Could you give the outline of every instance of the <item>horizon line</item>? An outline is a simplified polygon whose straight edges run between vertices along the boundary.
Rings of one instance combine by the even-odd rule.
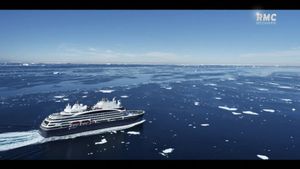
[[[294,65],[276,64],[213,64],[205,63],[201,64],[191,63],[82,63],[58,62],[35,62],[37,63],[31,62],[1,62],[0,60],[0,65],[13,64],[19,64],[24,66],[35,65],[64,65],[68,64],[79,65],[150,65],[157,66],[161,65],[161,66],[165,65],[188,66],[255,66],[282,67],[299,67],[300,65]]]

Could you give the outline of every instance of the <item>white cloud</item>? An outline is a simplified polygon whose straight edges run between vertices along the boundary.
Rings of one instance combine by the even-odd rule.
[[[92,47],[91,47],[87,49],[90,51],[96,51],[98,50]]]
[[[107,53],[112,53],[113,51],[108,49],[104,51]]]

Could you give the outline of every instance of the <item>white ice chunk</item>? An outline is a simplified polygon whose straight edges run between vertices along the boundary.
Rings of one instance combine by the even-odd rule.
[[[205,124],[201,124],[202,127],[207,127],[211,124],[206,123]]]
[[[162,87],[168,90],[171,90],[173,88],[171,87]]]
[[[174,148],[170,148],[166,149],[159,153],[160,154],[164,156],[168,157],[168,154],[172,153],[174,150]]]
[[[215,97],[216,100],[221,100],[223,98],[219,97]]]
[[[272,112],[272,113],[276,111],[273,109],[263,109],[263,111],[268,112]]]
[[[218,108],[230,111],[236,111],[238,109],[236,108],[230,108],[226,106],[218,106]]]
[[[164,150],[161,152],[165,154],[172,153],[174,150],[174,148],[169,148]]]
[[[197,106],[199,105],[199,102],[194,102],[194,105]]]
[[[258,115],[260,114],[250,111],[243,111],[244,114],[254,115]]]
[[[85,95],[83,96],[82,97],[82,98],[86,98],[88,96]]]
[[[123,98],[128,98],[130,96],[125,95],[123,95],[119,97]]]
[[[54,98],[59,99],[61,99],[65,97],[64,95],[60,95],[58,96],[54,96]]]
[[[258,153],[257,157],[263,160],[268,160],[270,158],[265,155],[259,155]]]
[[[233,115],[241,115],[241,113],[236,112],[232,112]]]
[[[107,140],[105,138],[103,139],[99,142],[95,142],[95,145],[103,144],[107,143]]]
[[[292,89],[292,87],[288,86],[278,86],[278,88],[287,89]]]
[[[66,101],[70,100],[67,98],[62,99],[65,101]]]
[[[127,134],[134,135],[140,135],[140,132],[132,131],[128,131]]]
[[[97,92],[107,93],[111,93],[115,91],[116,90],[100,90]]]
[[[263,91],[269,91],[269,89],[263,88],[257,88],[258,90]]]
[[[284,98],[282,99],[280,99],[287,102],[291,102],[293,100]]]
[[[53,72],[54,75],[60,74],[60,72]]]
[[[211,83],[207,84],[204,85],[213,86],[217,86],[217,84]]]
[[[292,108],[292,111],[296,111],[296,109],[294,108]]]

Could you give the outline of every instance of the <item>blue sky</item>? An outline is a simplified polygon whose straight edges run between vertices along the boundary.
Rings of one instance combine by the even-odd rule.
[[[64,10],[1,10],[0,15],[0,61],[5,62],[82,63],[126,63],[181,64],[244,64],[285,65],[300,65],[300,11],[287,10],[259,11],[267,13],[277,13],[276,24],[256,24],[255,10]]]

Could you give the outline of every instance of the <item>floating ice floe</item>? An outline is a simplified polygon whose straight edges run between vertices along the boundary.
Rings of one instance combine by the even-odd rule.
[[[22,66],[29,66],[29,64],[27,63],[23,63]]]
[[[215,97],[216,100],[221,100],[223,98],[219,97]]]
[[[264,91],[269,91],[269,89],[263,88],[257,88],[257,90]]]
[[[292,111],[296,111],[296,109],[294,108],[292,108]]]
[[[236,108],[230,108],[226,106],[218,106],[218,108],[230,111],[236,111],[238,109]]]
[[[174,151],[174,148],[169,148],[162,151],[162,152],[166,154],[171,153]]]
[[[280,99],[287,102],[291,102],[293,100],[289,99],[287,99],[283,98],[285,99]]]
[[[268,112],[272,112],[272,113],[276,111],[273,109],[263,109],[263,111]]]
[[[192,85],[192,87],[196,87],[196,85]]]
[[[95,142],[95,145],[103,144],[107,143],[107,140],[105,138],[103,139],[99,142]]]
[[[65,101],[69,101],[69,99],[67,98],[62,99]]]
[[[230,77],[226,79],[232,81],[237,79]]]
[[[204,85],[211,86],[216,86],[218,85],[213,83],[209,83]]]
[[[206,123],[205,124],[201,124],[202,127],[207,127],[211,125],[207,123]]]
[[[268,159],[270,158],[265,155],[259,155],[258,153],[257,157],[263,160],[270,160]]]
[[[127,134],[134,135],[140,135],[140,132],[132,131],[128,131]]]
[[[174,150],[174,148],[170,148],[166,149],[159,153],[160,154],[164,156],[168,156],[168,154],[172,153]]]
[[[60,96],[54,96],[54,98],[59,99],[61,99],[65,97],[66,96],[62,95]]]
[[[292,87],[288,86],[278,86],[278,88],[287,89],[292,89]]]
[[[60,72],[53,72],[54,75],[60,74]]]
[[[250,111],[243,111],[244,114],[253,115],[258,115],[260,114]]]
[[[123,98],[128,98],[130,96],[125,95],[123,95],[119,97]]]
[[[83,96],[82,97],[82,98],[86,98],[88,96],[85,95]]]
[[[98,92],[107,93],[111,93],[115,91],[116,90],[98,90]]]
[[[236,112],[232,112],[233,115],[241,115],[241,113]]]
[[[170,90],[173,88],[169,86],[166,87],[162,87],[165,89]]]
[[[194,105],[197,106],[199,105],[199,102],[194,102]]]

